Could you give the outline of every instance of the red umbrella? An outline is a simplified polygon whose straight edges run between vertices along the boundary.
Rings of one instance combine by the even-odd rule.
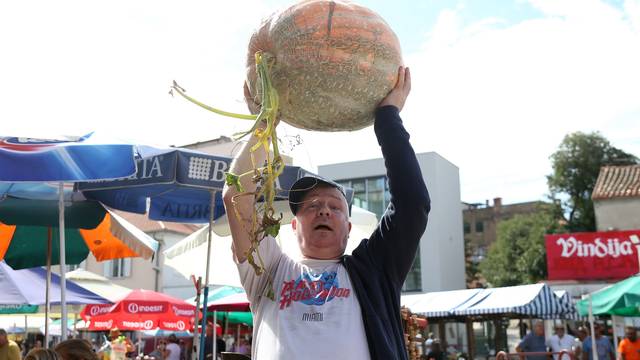
[[[246,293],[236,293],[238,294],[233,294],[214,301],[207,306],[207,311],[218,311],[241,312],[246,312],[250,311],[250,304],[247,298]]]
[[[115,328],[122,330],[149,330],[156,329],[180,331],[192,331],[196,307],[180,299],[174,298],[164,294],[148,290],[134,290],[122,299],[109,307],[103,306],[88,306],[83,309],[82,317],[91,321],[88,330],[106,331]]]

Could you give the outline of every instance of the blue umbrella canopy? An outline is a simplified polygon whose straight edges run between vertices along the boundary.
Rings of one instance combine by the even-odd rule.
[[[232,158],[212,155],[192,150],[179,148],[159,149],[141,146],[138,151],[141,156],[137,158],[137,171],[134,176],[110,181],[81,182],[76,185],[87,198],[97,200],[112,208],[142,214],[147,213],[147,203],[149,202],[149,218],[154,220],[190,223],[208,223],[211,204],[212,193],[217,191],[214,212],[216,218],[224,214],[224,207],[219,193],[225,184],[225,172],[229,170]],[[300,167],[286,166],[282,174],[278,179],[278,185],[280,189],[288,190],[297,179],[310,173]],[[282,197],[286,198],[285,192]]]
[[[128,176],[135,173],[134,146],[130,144],[110,142],[91,133],[81,137],[52,140],[14,137],[0,137],[0,181],[14,182],[29,181],[59,181],[72,182],[85,180],[110,179]]]
[[[43,305],[46,303],[43,289],[45,288],[47,272],[42,268],[35,268],[19,270],[14,270],[5,263],[0,261],[0,299],[0,304],[7,305]],[[98,304],[109,303],[108,300],[88,290],[83,288],[71,281],[66,281],[66,303],[74,305],[87,304]],[[52,288],[51,300],[51,304],[60,305],[60,279],[58,275],[52,273],[51,290]]]

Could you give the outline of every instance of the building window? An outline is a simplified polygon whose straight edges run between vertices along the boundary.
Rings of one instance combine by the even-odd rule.
[[[471,230],[470,231],[471,227],[470,224],[468,222],[464,222],[463,226],[464,228],[464,234],[469,234]]]
[[[378,177],[346,180],[338,181],[341,185],[352,188],[354,191],[353,205],[363,208],[376,214],[377,218],[380,220],[390,201],[390,196],[388,182],[385,176],[380,176]]]
[[[115,259],[104,263],[104,276],[111,278],[120,278],[127,277],[131,276],[131,272],[132,262],[131,258],[124,258],[122,259]]]
[[[484,223],[481,221],[477,222],[476,221],[475,228],[476,232],[480,232],[480,233],[484,231]]]
[[[404,284],[402,288],[402,292],[417,292],[422,291],[421,274],[421,270],[420,251],[418,251],[415,258],[411,268],[408,274]]]

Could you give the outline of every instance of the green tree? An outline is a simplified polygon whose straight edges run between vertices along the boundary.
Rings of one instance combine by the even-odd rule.
[[[467,288],[474,288],[481,287],[480,278],[480,271],[479,264],[473,260],[473,250],[471,242],[468,238],[464,238],[465,262],[465,266],[466,280]]]
[[[534,283],[547,278],[546,256],[544,235],[561,231],[561,223],[552,209],[545,209],[532,214],[524,215],[518,215],[510,219],[501,221],[498,225],[496,242],[490,247],[486,259],[479,264],[481,272],[491,286],[500,287]]]
[[[562,204],[567,217],[568,230],[573,232],[580,231],[595,231],[595,215],[591,196],[601,167],[607,165],[628,165],[638,163],[638,158],[612,146],[607,139],[597,132],[589,133],[575,132],[566,136],[555,153],[551,157],[553,174],[546,176],[552,199],[567,198]]]

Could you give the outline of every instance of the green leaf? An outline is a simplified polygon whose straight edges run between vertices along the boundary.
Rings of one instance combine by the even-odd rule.
[[[241,193],[245,191],[244,190],[240,182],[240,177],[237,175],[226,171],[225,175],[225,179],[226,185],[230,186],[234,186],[237,191]]]
[[[278,223],[273,223],[275,224],[266,227],[265,230],[265,234],[270,236],[275,237],[278,235],[280,227],[280,224]]]

